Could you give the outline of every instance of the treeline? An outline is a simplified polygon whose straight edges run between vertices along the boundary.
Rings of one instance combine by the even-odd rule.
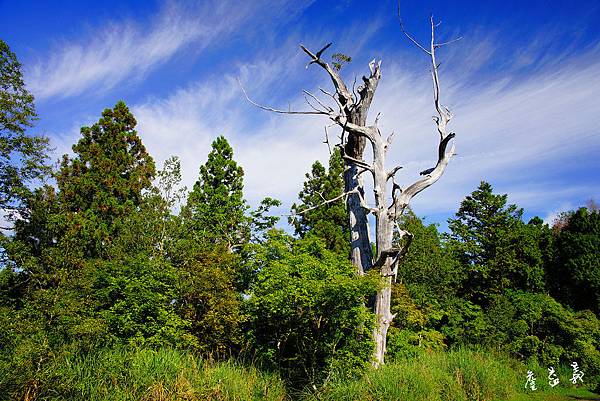
[[[280,202],[266,197],[255,210],[244,200],[243,169],[235,161],[232,148],[224,137],[217,137],[191,191],[182,188],[179,160],[173,156],[158,170],[136,131],[136,120],[123,101],[104,111],[98,122],[82,129],[80,138],[54,171],[47,166],[47,139],[24,134],[36,119],[32,96],[26,92],[15,56],[1,40],[5,76],[1,110],[0,201],[12,224],[1,236],[2,264],[0,271],[0,394],[7,398],[51,398],[57,375],[88,355],[120,355],[118,350],[154,350],[185,349],[205,360],[236,359],[279,374],[294,388],[359,378],[371,363],[374,317],[367,306],[380,283],[376,274],[357,278],[348,257],[349,243],[344,202],[316,206],[343,193],[343,159],[334,151],[327,168],[317,161],[308,174],[289,222],[295,235],[274,227],[279,219],[268,212]],[[483,182],[461,205],[445,234],[410,213],[399,223],[415,237],[402,262],[394,288],[393,312],[397,314],[388,339],[388,362],[468,345],[504,351],[522,360],[551,366],[578,361],[589,385],[600,374],[600,259],[600,214],[594,205],[563,214],[551,228],[538,218],[523,222],[523,211]],[[107,362],[98,362],[103,374]],[[40,184],[46,178],[55,185]]]

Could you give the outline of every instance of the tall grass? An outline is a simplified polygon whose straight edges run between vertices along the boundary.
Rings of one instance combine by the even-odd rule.
[[[516,395],[515,384],[519,379],[509,360],[495,355],[491,356],[484,353],[464,350],[446,352],[425,353],[416,357],[387,364],[379,369],[369,371],[361,380],[350,382],[332,383],[321,391],[306,396],[306,400],[378,400],[427,401],[478,401],[509,400]]]
[[[274,373],[263,372],[251,366],[246,366],[233,362],[212,362],[203,360],[189,352],[170,349],[142,349],[118,348],[100,350],[86,355],[58,357],[48,364],[32,378],[24,378],[17,392],[0,394],[0,399],[41,400],[68,400],[159,401],[176,400],[239,401],[252,400],[279,401],[297,399],[304,401],[352,400],[361,401],[528,401],[565,399],[566,394],[589,397],[591,393],[571,387],[567,379],[570,372],[567,367],[556,367],[561,379],[561,387],[552,389],[546,383],[546,367],[534,365],[526,366],[510,358],[487,351],[460,350],[427,353],[389,363],[376,370],[369,370],[360,379],[331,382],[319,388],[313,387],[299,394],[286,391],[284,382]],[[527,369],[533,370],[538,378],[538,390],[534,393],[524,390]]]
[[[286,398],[284,383],[275,375],[261,372],[252,367],[243,367],[231,362],[214,363],[201,360],[189,353],[171,349],[149,350],[110,349],[83,356],[60,358],[49,365],[35,384],[35,394],[30,390],[31,398],[53,400],[112,400],[116,401],[141,400],[165,401],[170,400],[216,400],[231,401],[257,400],[280,401]]]

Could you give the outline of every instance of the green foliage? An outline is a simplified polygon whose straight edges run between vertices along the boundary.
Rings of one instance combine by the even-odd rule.
[[[401,217],[399,223],[401,227],[411,233],[414,237],[410,245],[409,251],[399,265],[397,280],[405,284],[416,303],[422,306],[433,303],[437,303],[455,295],[462,281],[462,273],[460,267],[453,258],[451,253],[444,247],[441,241],[441,236],[434,224],[424,225],[422,220],[411,211]]]
[[[299,195],[300,204],[293,204],[291,209],[293,216],[289,221],[294,227],[296,234],[303,238],[310,234],[324,240],[328,249],[338,253],[348,255],[350,247],[349,242],[350,235],[348,227],[348,217],[345,202],[341,199],[323,206],[324,201],[339,197],[344,191],[344,183],[343,179],[344,163],[339,149],[335,149],[330,158],[328,171],[318,160],[312,165],[311,174],[307,173],[303,188]]]
[[[581,208],[564,216],[566,224],[555,234],[555,260],[549,273],[551,291],[553,295],[563,302],[579,310],[588,309],[600,315],[600,212],[592,209]]]
[[[163,258],[173,261],[172,253],[180,236],[180,218],[173,214],[172,210],[177,207],[185,196],[186,188],[180,186],[181,182],[180,160],[176,157],[171,157],[164,162],[163,169],[157,172],[157,182],[149,191],[145,191],[136,212],[124,217],[124,223],[118,235],[114,240],[112,246],[112,255],[135,255],[144,254],[148,257],[157,258]]]
[[[57,178],[60,200],[65,212],[65,221],[69,242],[82,244],[84,255],[91,257],[108,256],[109,246],[122,227],[124,218],[136,211],[142,201],[143,191],[149,189],[155,173],[155,166],[135,130],[136,121],[123,101],[119,101],[113,109],[105,109],[100,120],[90,127],[82,127],[81,132],[82,138],[72,147],[76,157],[63,156],[61,167]]]
[[[490,184],[482,182],[476,190],[462,201],[455,218],[448,221],[451,232],[448,237],[448,245],[463,268],[466,280],[463,286],[463,296],[480,305],[486,305],[492,295],[500,294],[509,289],[519,289],[536,292],[544,289],[544,260],[540,246],[542,226],[535,224],[527,225],[521,219],[523,211],[515,205],[506,205],[507,195],[494,195]]]
[[[388,332],[387,349],[387,360],[396,360],[403,357],[414,356],[427,351],[438,350],[446,349],[445,336],[434,328],[435,324],[435,318],[439,312],[433,307],[428,305],[420,307],[416,305],[405,284],[401,283],[395,283],[392,292],[392,313],[396,315]]]
[[[182,214],[186,228],[193,237],[200,241],[204,241],[216,244],[221,243],[231,250],[248,242],[250,232],[245,214],[248,208],[243,196],[243,170],[233,159],[233,150],[227,141],[223,136],[219,136],[212,144],[212,149],[205,164],[200,167],[200,174],[190,194]]]
[[[397,314],[388,333],[388,359],[392,360],[402,357],[418,354],[427,351],[444,349],[448,342],[441,323],[442,319],[447,319],[448,306],[456,297],[458,287],[461,281],[460,269],[450,253],[443,246],[440,235],[435,225],[426,225],[410,210],[399,221],[400,227],[414,236],[408,252],[399,265],[397,281],[393,288],[392,301],[392,313]]]
[[[336,53],[332,55],[332,64],[334,68],[336,71],[340,71],[342,67],[346,64],[351,62],[352,58],[351,57],[341,53]]]
[[[42,178],[50,172],[47,163],[48,139],[44,137],[27,135],[25,130],[32,126],[37,117],[33,97],[26,88],[21,71],[21,66],[15,55],[4,41],[0,39],[0,210],[8,214],[9,219],[15,219],[23,212],[22,203],[25,197],[29,195],[30,191],[27,184],[38,178]]]
[[[600,320],[590,311],[574,312],[570,311],[546,294],[534,294],[520,291],[510,292],[505,295],[495,297],[486,315],[489,322],[489,333],[484,341],[489,345],[503,348],[504,350],[525,360],[537,361],[546,366],[570,363],[576,361],[582,366],[588,378],[587,383],[600,383],[593,378],[600,378]]]
[[[112,343],[151,347],[168,346],[190,346],[195,344],[195,339],[188,331],[189,321],[182,319],[176,312],[175,304],[178,276],[174,268],[167,262],[160,259],[149,259],[143,256],[116,261],[91,261],[95,275],[93,291],[97,300],[97,311],[107,325],[107,334]]]
[[[214,357],[229,356],[239,350],[242,343],[242,325],[246,319],[242,311],[241,296],[236,290],[235,279],[242,263],[238,255],[228,252],[223,248],[210,248],[184,258],[178,269],[179,281],[179,294],[176,306],[181,316],[191,324],[190,332],[196,337],[196,347],[205,354],[210,354]]]
[[[272,228],[279,219],[268,212],[282,203],[267,197],[251,212],[243,196],[243,169],[233,160],[233,150],[224,137],[218,136],[180,215],[174,213],[187,190],[181,187],[181,165],[176,157],[168,159],[158,173],[135,130],[136,120],[122,101],[104,111],[98,123],[81,129],[82,138],[73,147],[74,157],[64,156],[57,177],[58,188],[46,185],[34,189],[31,180],[44,177],[46,139],[24,135],[36,118],[32,95],[26,91],[17,59],[4,42],[0,41],[0,208],[13,214],[14,236],[0,235],[3,259],[0,269],[0,394],[11,399],[215,399],[286,399],[281,379],[233,364],[201,362],[196,355],[221,360],[239,355],[250,358],[263,368],[278,370],[292,388],[310,384],[305,399],[508,400],[515,398],[514,386],[524,378],[525,366],[494,352],[499,349],[527,363],[527,368],[544,373],[545,366],[554,365],[564,375],[565,365],[577,360],[585,374],[585,385],[600,387],[600,322],[596,315],[600,309],[600,213],[592,206],[564,214],[553,231],[537,217],[525,224],[522,211],[484,182],[463,201],[445,236],[410,212],[398,223],[415,237],[401,262],[393,289],[392,313],[396,316],[388,333],[388,365],[371,371],[373,316],[368,307],[380,283],[378,274],[357,277],[347,257],[350,243],[344,201],[322,203],[342,195],[344,163],[338,149],[331,155],[328,168],[315,161],[293,208],[296,239]],[[338,70],[351,58],[335,53],[333,67]],[[486,353],[461,350],[459,346],[485,346]]]
[[[377,280],[369,277],[355,277],[354,270],[347,260],[326,249],[323,243],[312,237],[302,240],[294,240],[280,232],[273,232],[257,257],[261,264],[257,279],[247,302],[250,319],[251,341],[259,357],[269,364],[280,368],[283,375],[296,385],[311,382],[320,382],[332,377],[352,376],[368,365],[372,354],[371,332],[373,325],[373,316],[364,305],[367,298],[376,290]]]
[[[281,201],[266,196],[261,202],[258,208],[250,212],[250,217],[252,232],[252,236],[251,240],[255,243],[259,243],[265,240],[267,232],[271,229],[275,227],[280,218],[277,216],[268,215],[271,208],[281,206]]]

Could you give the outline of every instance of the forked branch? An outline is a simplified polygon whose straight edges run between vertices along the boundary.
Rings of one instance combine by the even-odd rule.
[[[447,126],[453,115],[447,107],[441,105],[440,95],[439,65],[436,59],[436,49],[444,45],[460,39],[442,43],[435,43],[435,31],[436,25],[432,15],[430,19],[431,31],[431,37],[429,49],[427,49],[415,40],[404,28],[400,13],[400,2],[398,2],[398,15],[401,29],[405,36],[427,54],[429,55],[431,62],[431,71],[433,83],[434,104],[438,116],[433,117],[439,135],[438,156],[437,162],[435,166],[421,172],[422,178],[410,185],[397,197],[394,196],[390,210],[395,218],[401,215],[411,199],[420,192],[434,183],[442,176],[449,161],[455,153],[454,143],[448,152],[447,149],[449,142],[455,137],[455,133],[447,133]]]
[[[337,201],[342,199],[346,199],[349,195],[354,194],[358,194],[362,207],[368,211],[374,213],[379,212],[377,208],[369,206],[364,198],[364,196],[359,188],[354,188],[353,190],[345,192],[333,198],[325,200],[322,202],[316,205],[299,211],[295,211],[291,218],[293,218],[298,215],[302,215],[308,212]]]
[[[311,61],[307,64],[306,69],[312,64],[316,64],[323,68],[329,75],[333,83],[339,98],[341,104],[346,107],[350,107],[353,103],[353,99],[352,95],[339,75],[329,64],[321,59],[322,53],[332,44],[330,43],[315,54],[309,50],[302,44],[300,46],[305,53],[311,57]]]
[[[259,104],[252,100],[248,95],[240,80],[238,77],[238,82],[243,93],[247,101],[256,107],[268,111],[281,114],[289,114],[312,115],[324,115],[328,116],[331,114],[327,111],[315,110],[316,109],[303,111],[291,110],[287,110],[277,109]]]

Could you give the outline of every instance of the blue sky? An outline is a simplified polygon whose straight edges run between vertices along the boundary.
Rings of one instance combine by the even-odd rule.
[[[138,120],[138,132],[158,164],[171,155],[181,156],[185,184],[191,187],[214,139],[220,133],[229,139],[246,174],[246,194],[252,205],[266,195],[285,201],[281,213],[286,213],[302,185],[303,176],[315,159],[327,161],[327,147],[322,144],[325,121],[317,117],[273,115],[252,107],[244,99],[237,82],[238,76],[256,101],[277,107],[303,107],[302,88],[313,91],[330,83],[316,66],[305,70],[306,57],[297,46],[302,43],[315,50],[333,41],[329,54],[341,52],[354,58],[342,73],[349,82],[367,72],[367,63],[374,58],[382,60],[382,78],[372,110],[372,118],[380,111],[382,131],[397,133],[389,156],[391,165],[405,165],[399,180],[407,184],[419,177],[417,172],[432,166],[437,151],[428,60],[399,33],[395,1],[205,1],[195,2],[107,1],[101,2],[67,1],[62,2],[0,1],[0,34],[24,65],[26,83],[35,96],[40,119],[34,131],[50,136],[57,158],[77,141],[80,127],[97,121],[103,108],[112,107],[119,99],[125,100]],[[459,202],[483,180],[490,181],[498,192],[509,193],[509,200],[525,208],[528,216],[536,214],[550,221],[559,211],[577,207],[590,198],[600,199],[600,100],[600,4],[596,1],[465,1],[453,2],[404,0],[402,13],[408,29],[422,41],[428,40],[428,17],[431,12],[443,23],[437,30],[442,38],[465,37],[440,52],[443,101],[455,114],[450,129],[456,132],[457,154],[440,181],[413,199],[414,211],[432,221],[443,222],[458,209]]]

